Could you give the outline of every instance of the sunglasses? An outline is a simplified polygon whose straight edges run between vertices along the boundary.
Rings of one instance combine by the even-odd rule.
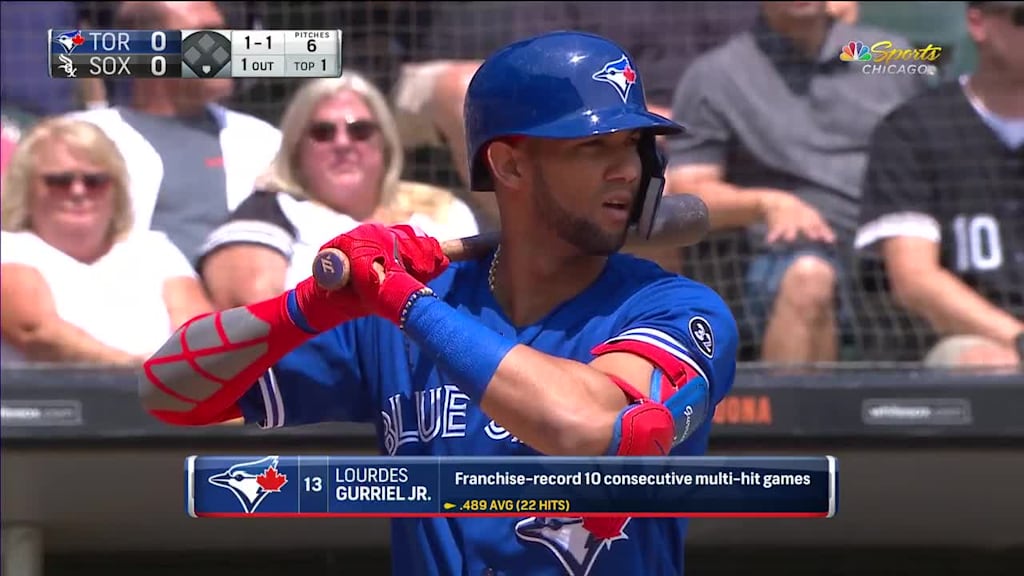
[[[85,173],[64,172],[60,173],[51,173],[42,175],[42,179],[45,185],[52,189],[69,191],[76,181],[80,181],[87,190],[92,191],[98,191],[104,189],[110,185],[112,179],[108,174],[100,173]]]
[[[379,124],[371,120],[353,120],[343,124],[349,139],[353,141],[360,142],[368,140],[378,133],[379,129]],[[317,142],[331,142],[336,139],[339,128],[339,124],[327,121],[318,121],[311,124],[308,131],[311,139]]]

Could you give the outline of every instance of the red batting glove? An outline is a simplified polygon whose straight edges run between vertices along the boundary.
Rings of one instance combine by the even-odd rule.
[[[368,316],[375,312],[374,307],[366,305],[354,288],[354,280],[358,270],[347,240],[341,240],[343,235],[321,246],[321,250],[328,248],[337,248],[348,255],[352,268],[352,283],[340,290],[326,290],[320,287],[311,276],[295,287],[295,298],[308,326],[319,333],[349,321]],[[371,238],[371,228],[375,239],[388,247],[387,253],[393,254],[393,242],[397,242],[398,256],[412,279],[421,283],[410,285],[410,294],[440,275],[451,262],[444,253],[436,239],[427,236],[409,225],[397,225],[388,229],[380,224],[363,224],[368,230],[359,232],[359,238]],[[400,299],[403,287],[391,298]],[[404,305],[403,299],[397,309]],[[388,286],[398,286],[393,282]]]
[[[371,313],[349,285],[339,290],[327,291],[320,287],[314,278],[311,276],[297,285],[294,290],[296,301],[306,324],[316,332],[323,332],[346,322],[371,315]]]
[[[444,253],[439,242],[434,238],[427,235],[415,227],[403,224],[388,227],[399,240],[399,250],[404,266],[411,276],[424,283],[429,283],[445,271],[450,264],[450,260]]]
[[[323,246],[341,250],[348,258],[351,266],[350,285],[368,310],[398,325],[404,306],[413,293],[426,288],[425,283],[431,281],[443,272],[450,262],[441,249],[439,242],[434,238],[417,234],[416,229],[404,225],[389,227],[378,224],[363,224],[347,233],[339,236]],[[375,264],[383,268],[383,279]]]

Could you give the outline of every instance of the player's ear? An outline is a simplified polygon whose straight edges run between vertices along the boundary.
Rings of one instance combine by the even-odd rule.
[[[518,141],[506,139],[493,142],[486,148],[486,157],[496,184],[500,182],[502,187],[514,189],[521,188],[525,172],[521,154],[518,149]]]

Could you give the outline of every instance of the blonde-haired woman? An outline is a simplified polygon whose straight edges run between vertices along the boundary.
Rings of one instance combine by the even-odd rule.
[[[409,223],[442,240],[477,234],[478,226],[468,206],[447,191],[433,186],[401,180],[404,164],[403,150],[393,116],[382,93],[364,77],[354,71],[345,71],[342,77],[310,81],[297,91],[281,119],[282,146],[266,177],[262,179],[253,195],[240,205],[226,223],[213,232],[201,250],[199,269],[216,306],[226,308],[262,300],[292,287],[308,276],[317,249],[325,242],[367,220],[388,224]]]
[[[133,213],[129,197],[126,166],[114,143],[95,125],[66,117],[53,117],[39,122],[20,140],[3,176],[0,252],[0,272],[2,319],[2,359],[4,363],[49,361],[134,365],[157,350],[183,322],[212,308],[195,273],[179,250],[160,232],[133,232]]]

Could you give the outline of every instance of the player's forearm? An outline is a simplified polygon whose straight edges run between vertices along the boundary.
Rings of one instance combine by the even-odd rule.
[[[73,362],[92,363],[115,366],[124,366],[139,365],[140,359],[122,350],[104,344],[87,332],[59,318],[54,319],[31,326],[22,326],[15,329],[5,330],[5,338],[9,339],[29,360],[39,362],[57,362],[64,363]]]
[[[315,335],[298,327],[288,314],[289,293],[251,305],[234,308],[193,318],[176,331],[163,347],[144,363],[139,387],[141,403],[148,412],[164,422],[181,425],[199,425],[214,424],[239,415],[235,407],[240,398],[279,360]]]
[[[419,297],[410,305],[404,329],[471,400],[513,435],[540,452],[552,455],[597,455],[606,453],[611,442],[615,417],[626,405],[626,400],[606,375],[584,364],[547,355],[521,345],[500,335],[433,297]]]
[[[984,336],[1010,347],[1014,346],[1014,339],[1024,328],[1024,323],[986,300],[957,277],[945,270],[940,269],[928,274],[919,274],[895,284],[896,296],[905,307],[926,319],[936,331],[946,334],[968,334]]]
[[[550,356],[525,346],[515,346],[502,361],[490,382],[481,402],[481,409],[515,437],[544,454],[562,456],[598,456],[606,453],[612,439],[612,432],[616,416],[626,406],[626,399],[605,374],[582,363]],[[615,391],[612,397],[617,401],[609,401],[609,390]]]

